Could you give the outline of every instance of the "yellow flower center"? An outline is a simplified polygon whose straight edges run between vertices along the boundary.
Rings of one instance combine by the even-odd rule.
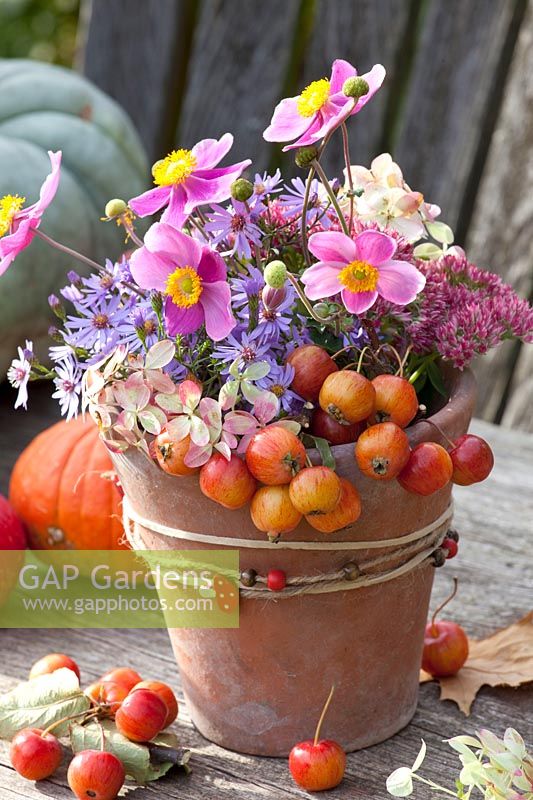
[[[348,290],[353,293],[357,293],[371,291],[375,291],[379,276],[379,272],[377,268],[367,262],[357,260],[348,264],[339,274],[339,282]]]
[[[152,172],[155,184],[162,186],[174,184],[179,184],[186,180],[194,170],[197,164],[197,160],[190,150],[180,149],[172,152],[165,158],[156,162],[152,168]]]
[[[311,117],[323,107],[329,98],[330,92],[330,83],[328,79],[324,78],[313,82],[304,89],[297,100],[297,109],[299,114],[304,117]]]
[[[203,291],[201,279],[192,267],[187,266],[177,268],[169,276],[166,282],[165,293],[171,298],[173,303],[178,306],[184,308],[191,307],[197,303]]]
[[[9,233],[15,215],[20,211],[24,204],[26,198],[12,195],[6,195],[0,199],[0,238]]]

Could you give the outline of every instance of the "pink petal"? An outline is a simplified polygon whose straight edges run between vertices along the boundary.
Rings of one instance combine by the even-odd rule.
[[[129,201],[129,205],[134,212],[140,217],[144,217],[155,213],[168,203],[171,191],[171,186],[161,186],[149,190],[138,196],[133,198]]]
[[[352,77],[357,75],[357,71],[356,68],[346,61],[341,59],[337,59],[333,62],[330,83],[330,91],[332,95],[342,91],[343,85],[347,78]]]
[[[48,151],[52,169],[51,173],[45,179],[41,187],[39,200],[34,205],[27,208],[26,213],[31,216],[40,218],[45,209],[49,206],[56,194],[60,178],[60,170],[62,155],[61,151],[56,152]]]
[[[146,289],[157,289],[161,291],[165,289],[168,277],[175,268],[175,266],[171,260],[163,255],[152,253],[145,246],[134,251],[130,259],[130,268],[134,279],[139,286]]]
[[[12,256],[14,258],[24,249],[29,245],[33,238],[32,227],[32,220],[24,217],[17,225],[16,230],[12,233],[0,238],[0,257]]]
[[[186,335],[194,332],[204,323],[204,312],[202,306],[198,303],[187,308],[183,308],[176,305],[172,302],[171,298],[167,296],[165,302],[164,311],[167,333],[171,336],[182,334]]]
[[[15,259],[17,254],[14,251],[4,256],[0,256],[0,276],[4,274],[10,266]]]
[[[370,230],[366,230],[355,237],[355,242],[356,258],[375,266],[378,266],[392,257],[396,251],[397,245],[395,240],[386,234],[378,231]]]
[[[300,136],[309,128],[313,118],[305,117],[301,116],[297,109],[297,97],[283,99],[276,107],[270,124],[264,132],[263,137],[266,141],[275,142],[281,142],[290,141]]]
[[[323,114],[319,112],[312,117],[306,118],[308,125],[303,134],[294,142],[283,147],[283,152],[285,152],[304,146],[315,143],[321,139],[321,132],[324,122]]]
[[[245,167],[251,163],[249,159],[224,169],[224,174],[217,178],[206,179],[192,175],[186,180],[183,186],[187,195],[187,200],[184,210],[187,215],[191,213],[197,206],[207,203],[214,203],[223,201],[229,198],[231,193],[231,185],[234,181],[241,173]]]
[[[403,261],[392,260],[379,266],[379,276],[377,286],[378,291],[380,295],[390,302],[400,305],[404,305],[413,301],[417,295],[424,287],[426,280],[424,275],[420,272],[410,263]]]
[[[225,262],[220,255],[206,246],[203,246],[198,268],[198,273],[202,280],[208,283],[212,283],[218,281],[226,281],[227,273]]]
[[[334,231],[326,231],[313,234],[309,237],[308,247],[312,254],[321,261],[351,263],[356,257],[356,249],[353,240],[343,233]]]
[[[168,205],[161,216],[161,221],[169,224],[177,228],[181,228],[186,219],[187,215],[184,210],[186,201],[186,193],[182,185],[175,185],[171,187]]]
[[[386,70],[381,64],[377,64],[367,73],[360,76],[367,81],[369,88],[369,92],[365,95],[359,98],[351,114],[355,114],[364,107],[367,103],[379,89],[383,83],[386,75]]]
[[[354,314],[360,314],[370,308],[375,302],[378,296],[378,292],[372,291],[353,293],[345,289],[341,292],[342,299],[347,310]]]
[[[341,290],[341,285],[339,282],[339,273],[344,267],[346,263],[330,262],[319,262],[306,270],[303,274],[301,280],[305,287],[305,293],[309,299],[316,300],[335,295]]]
[[[217,165],[229,151],[233,144],[234,138],[231,133],[225,133],[219,140],[213,139],[204,139],[197,143],[192,149],[192,155],[195,157],[198,169],[209,169]]]
[[[200,243],[167,223],[160,222],[152,225],[144,237],[145,245],[151,252],[173,261],[176,267],[185,266],[197,267],[202,256],[202,247]]]
[[[314,116],[312,124],[304,134],[296,141],[291,144],[284,147],[282,151],[287,151],[318,142],[335,129],[350,115],[353,105],[353,98],[347,98],[342,94],[338,94],[330,98],[324,107]]]
[[[202,307],[205,318],[206,331],[209,337],[215,341],[219,341],[227,336],[235,326],[236,322],[231,311],[231,292],[229,284],[224,281],[218,281],[211,283],[204,283],[202,287],[202,293],[199,301]]]

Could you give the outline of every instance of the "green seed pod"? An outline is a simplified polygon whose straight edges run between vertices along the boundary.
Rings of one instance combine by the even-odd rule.
[[[243,178],[239,178],[231,184],[230,192],[233,199],[243,202],[247,201],[252,195],[254,191],[253,183]]]
[[[287,278],[287,268],[284,262],[280,260],[273,260],[266,265],[264,272],[265,281],[268,286],[274,289],[280,289],[285,285]]]
[[[343,85],[342,90],[345,96],[354,98],[355,100],[369,93],[370,88],[368,83],[364,78],[357,76],[353,76],[346,79]]]
[[[121,199],[116,198],[109,201],[108,202],[105,207],[105,216],[111,219],[119,217],[127,211],[127,204]]]
[[[302,147],[296,151],[295,160],[296,165],[301,168],[305,168],[309,166],[313,160],[315,160],[318,155],[318,148],[313,145]]]

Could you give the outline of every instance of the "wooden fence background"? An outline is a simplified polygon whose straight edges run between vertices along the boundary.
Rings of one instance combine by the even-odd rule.
[[[253,158],[257,170],[282,165],[289,174],[294,169],[277,148],[264,142],[261,135],[279,98],[296,94],[312,80],[329,74],[332,59],[342,56],[365,72],[375,61],[385,64],[388,75],[384,88],[350,127],[352,161],[366,165],[379,152],[390,151],[401,166],[409,184],[443,207],[442,218],[455,229],[457,242],[465,244],[473,261],[503,275],[525,296],[533,297],[533,157],[533,0],[86,0],[81,13],[84,27],[82,65],[86,74],[124,106],[135,122],[153,161],[176,146],[191,147],[198,139],[233,131],[236,141],[233,156]],[[480,383],[479,414],[492,421],[533,431],[533,348],[507,343],[475,366]],[[327,167],[341,164],[340,153],[330,146]]]

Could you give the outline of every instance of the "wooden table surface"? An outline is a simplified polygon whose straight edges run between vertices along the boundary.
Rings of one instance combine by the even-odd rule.
[[[462,538],[459,558],[437,572],[432,607],[449,592],[452,575],[460,577],[460,591],[450,610],[450,616],[464,626],[471,637],[482,637],[521,618],[533,605],[533,435],[507,430],[476,420],[471,429],[489,440],[496,454],[496,467],[485,484],[455,490],[456,523]],[[181,692],[179,678],[165,631],[105,630],[1,630],[0,635],[0,690],[7,690],[26,677],[30,664],[47,652],[64,651],[79,663],[86,684],[114,665],[129,665],[145,676],[164,680],[176,688],[181,701],[179,719],[174,728],[184,744],[193,750],[190,777],[177,774],[135,791],[135,798],[203,798],[211,800],[256,800],[310,796],[293,785],[285,760],[243,756],[223,750],[202,738],[191,725]],[[387,742],[348,756],[346,777],[339,787],[325,795],[329,798],[386,798],[385,779],[394,767],[411,764],[424,737],[429,751],[422,774],[453,788],[459,761],[442,739],[486,727],[501,735],[506,726],[516,727],[533,747],[533,687],[482,689],[467,719],[451,701],[440,703],[438,688],[432,684],[421,686],[418,710],[411,725]],[[27,440],[56,416],[44,390],[33,395],[32,411],[14,414],[9,407],[14,395],[0,387],[0,491],[5,492],[10,467]],[[24,781],[9,765],[5,743],[0,743],[0,800],[71,797],[64,767],[50,780],[35,784]],[[417,798],[435,797],[428,788],[416,785]]]

